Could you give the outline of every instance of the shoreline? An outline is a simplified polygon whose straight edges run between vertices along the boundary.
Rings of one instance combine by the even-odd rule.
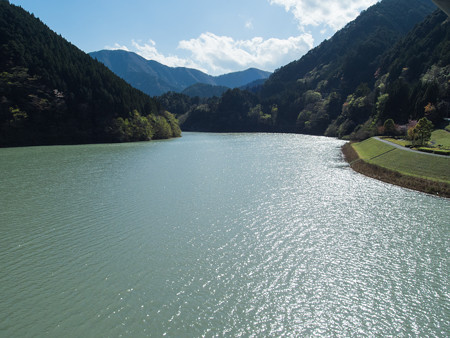
[[[350,142],[344,144],[341,149],[345,159],[353,170],[359,173],[372,178],[391,184],[421,192],[433,195],[439,197],[450,198],[450,184],[402,174],[398,172],[390,170],[380,166],[368,163],[361,159],[358,155],[356,151],[352,146]]]

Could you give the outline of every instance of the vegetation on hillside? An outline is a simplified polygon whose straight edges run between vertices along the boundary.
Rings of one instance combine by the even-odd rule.
[[[350,133],[352,138],[363,139],[378,133],[377,126],[381,126],[388,119],[395,121],[397,130],[401,133],[406,134],[410,122],[414,123],[424,117],[431,121],[435,127],[441,127],[450,110],[450,88],[449,84],[450,74],[450,25],[445,14],[438,9],[423,22],[415,27],[409,34],[386,53],[385,53],[375,74],[376,83],[361,95],[355,93],[347,98],[345,105],[352,106],[352,100],[356,99],[365,104],[357,105],[354,114],[360,118],[358,121],[342,113],[333,123],[325,134],[332,136],[342,136]],[[351,125],[355,127],[343,131],[345,125]]]
[[[210,84],[197,83],[197,84],[192,85],[182,91],[182,94],[184,94],[191,97],[208,98],[219,97],[230,88],[223,86],[210,85]]]
[[[0,146],[89,143],[146,140],[153,138],[163,138],[181,135],[176,121],[169,113],[159,113],[160,108],[158,102],[132,87],[105,67],[52,31],[38,19],[21,8],[1,0],[0,5]],[[164,120],[172,128],[170,132],[158,132],[159,120]],[[122,128],[125,123],[130,127]],[[142,128],[147,131],[141,133]]]
[[[450,48],[450,25],[446,20],[447,16],[438,10],[411,31],[412,28],[436,8],[429,0],[384,0],[367,10],[331,38],[312,50],[300,59],[277,70],[258,91],[250,93],[243,91],[228,91],[219,99],[203,102],[200,109],[191,107],[184,111],[183,128],[216,131],[261,131],[292,132],[362,139],[377,134],[387,119],[392,119],[396,128],[400,125],[406,125],[409,121],[426,116],[435,126],[439,126],[449,107],[450,98],[448,89]]]

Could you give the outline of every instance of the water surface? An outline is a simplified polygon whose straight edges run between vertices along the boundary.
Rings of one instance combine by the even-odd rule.
[[[208,134],[186,133],[183,138],[169,141],[124,144],[41,147],[0,149],[0,336],[207,336],[300,336],[311,335],[368,336],[381,335],[404,336],[449,336],[450,330],[449,277],[449,201],[393,186],[354,173],[343,160],[340,153],[341,140],[295,135],[245,134]]]

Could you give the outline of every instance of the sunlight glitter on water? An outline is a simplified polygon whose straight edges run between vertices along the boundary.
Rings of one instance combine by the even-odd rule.
[[[448,226],[449,202],[382,183],[352,172],[341,158],[339,140],[295,135],[241,134],[187,134],[182,139],[151,143],[66,147],[0,149],[0,170],[9,174],[0,179],[1,213],[0,276],[3,298],[0,307],[0,332],[8,336],[65,334],[107,336],[129,335],[136,336],[198,336],[227,335],[232,336],[375,335],[449,335],[448,255],[449,239]],[[15,196],[10,189],[16,186],[22,187]]]

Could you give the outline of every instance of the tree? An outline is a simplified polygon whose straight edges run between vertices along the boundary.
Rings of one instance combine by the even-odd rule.
[[[424,117],[420,119],[415,127],[408,130],[408,135],[409,137],[412,141],[414,145],[418,145],[422,146],[424,145],[430,140],[432,131],[433,129],[433,125],[431,121],[430,121],[425,117]]]
[[[393,119],[387,119],[384,123],[383,128],[384,126],[384,134],[388,136],[393,136],[395,133],[395,124]]]
[[[170,137],[180,137],[181,135],[181,130],[179,126],[178,121],[173,114],[167,111],[165,111],[161,113],[161,116],[165,118],[170,127],[170,129],[172,133]]]
[[[439,115],[435,105],[430,102],[424,107],[425,116],[431,120],[431,121],[435,121],[433,122],[439,121]]]
[[[389,98],[389,94],[383,94],[379,96],[376,103],[376,111],[379,117],[385,115],[386,105],[387,102]]]
[[[155,131],[154,135],[154,139],[167,139],[171,137],[172,137],[173,133],[170,125],[166,119],[162,116],[156,116],[155,121],[155,128],[154,126]]]

